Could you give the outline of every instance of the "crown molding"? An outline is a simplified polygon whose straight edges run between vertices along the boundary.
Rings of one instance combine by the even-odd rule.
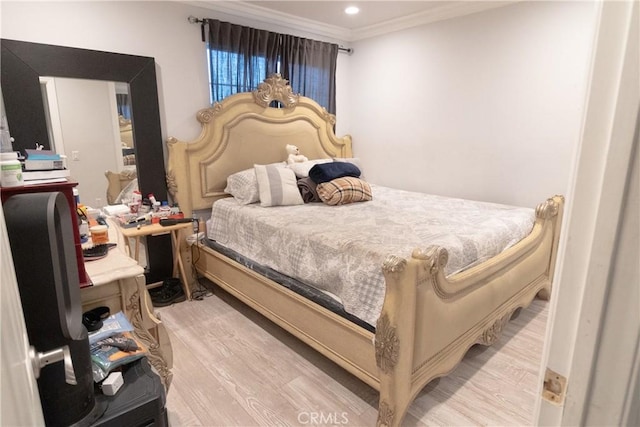
[[[256,21],[266,22],[304,32],[311,33],[341,41],[350,41],[351,30],[336,26],[300,17],[240,1],[187,1],[186,3],[203,8]]]
[[[292,15],[241,1],[217,1],[185,1],[190,5],[248,19],[264,22],[326,37],[345,42],[352,42],[439,21],[467,15],[512,4],[523,0],[479,1],[454,1],[447,4],[403,17],[392,19],[373,25],[352,30]]]
[[[509,5],[523,0],[505,0],[501,1],[475,1],[451,2],[447,4],[403,17],[389,20],[373,25],[357,29],[352,31],[350,41],[356,41],[410,28],[426,24],[472,14]]]

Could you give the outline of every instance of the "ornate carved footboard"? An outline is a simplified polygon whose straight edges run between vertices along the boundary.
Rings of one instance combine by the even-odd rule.
[[[434,378],[445,375],[459,363],[468,349],[475,344],[491,345],[499,338],[504,327],[516,309],[528,306],[536,295],[549,296],[555,263],[564,198],[556,196],[538,206],[533,232],[519,243],[491,260],[447,279],[443,273],[447,260],[447,251],[442,248],[432,248],[424,252],[415,249],[410,260],[390,256],[383,268],[386,285],[386,294],[383,309],[377,324],[375,339],[375,358],[379,369],[380,395],[378,425],[391,426],[400,425],[408,406],[421,389]]]

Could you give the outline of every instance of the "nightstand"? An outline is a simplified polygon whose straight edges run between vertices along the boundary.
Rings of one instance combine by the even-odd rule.
[[[192,227],[192,223],[180,223],[170,226],[162,226],[158,224],[143,225],[138,228],[136,227],[127,228],[119,227],[130,255],[137,261],[139,260],[140,238],[144,236],[150,236],[170,233],[172,242],[173,254],[173,277],[179,274],[187,300],[191,300],[191,292],[188,280],[180,254],[179,236],[180,230],[188,229]],[[131,249],[130,239],[134,239],[135,243],[135,248]]]

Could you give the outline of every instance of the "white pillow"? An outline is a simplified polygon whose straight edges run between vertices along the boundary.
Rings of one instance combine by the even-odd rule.
[[[304,203],[297,185],[297,179],[294,172],[290,168],[273,165],[254,165],[255,173],[258,183],[260,199],[260,205],[265,207],[272,206],[297,205]]]
[[[315,165],[323,163],[327,163],[332,161],[332,159],[317,159],[315,160],[309,160],[304,162],[292,163],[287,165],[287,167],[294,171],[297,178],[308,178],[310,169]]]
[[[244,205],[259,202],[259,195],[258,182],[254,168],[250,168],[230,175],[227,179],[227,184],[224,192],[231,194],[238,203]]]

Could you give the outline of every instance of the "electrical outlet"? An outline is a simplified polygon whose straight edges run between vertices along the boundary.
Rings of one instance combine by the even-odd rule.
[[[75,150],[73,151],[72,152],[72,160],[75,161],[79,161],[80,159],[79,155],[79,151]]]

